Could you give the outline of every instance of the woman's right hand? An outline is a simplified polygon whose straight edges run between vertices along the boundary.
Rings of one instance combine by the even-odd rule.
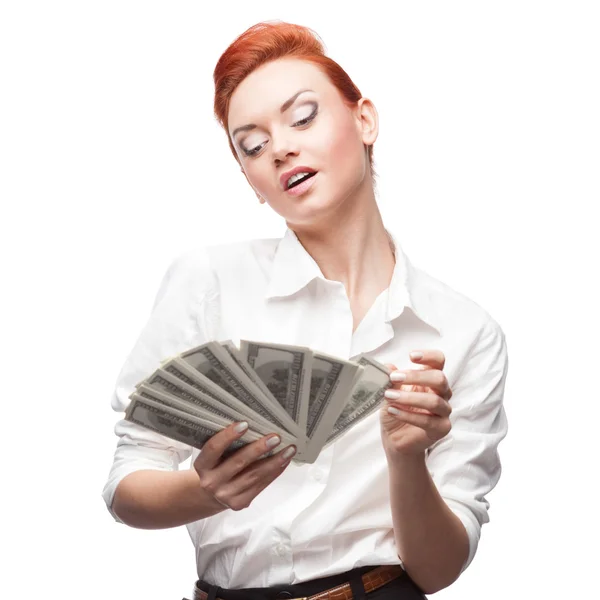
[[[223,460],[223,454],[232,443],[243,436],[247,429],[235,430],[241,423],[234,423],[214,435],[204,444],[200,453],[192,465],[199,476],[201,488],[214,498],[222,506],[237,511],[248,507],[254,498],[284,471],[296,451],[296,447],[292,445],[272,456],[260,458],[281,443],[279,436],[270,434],[239,449]]]

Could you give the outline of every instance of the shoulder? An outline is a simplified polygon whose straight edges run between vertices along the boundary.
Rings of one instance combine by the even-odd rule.
[[[239,269],[251,262],[262,262],[272,260],[281,238],[270,238],[266,239],[251,239],[221,244],[205,245],[199,245],[188,248],[176,255],[171,262],[167,271],[167,275],[193,279],[197,277],[206,277],[211,278],[231,269]]]
[[[201,269],[217,269],[224,264],[235,263],[239,261],[272,259],[274,255],[281,238],[267,238],[263,239],[250,239],[226,243],[209,245],[198,245],[185,250],[174,258],[173,263],[178,269],[192,270]]]
[[[223,290],[239,290],[247,286],[255,287],[258,282],[266,278],[271,271],[275,255],[281,238],[265,238],[263,239],[251,239],[213,245],[192,249],[180,257],[185,270],[203,278],[206,285]]]
[[[172,260],[163,279],[161,290],[173,290],[173,293],[191,295],[204,301],[215,300],[225,291],[243,287],[245,283],[254,286],[261,273],[266,274],[270,271],[280,238],[270,238],[268,239],[252,239],[220,244],[193,246],[177,254]]]
[[[409,274],[411,290],[420,303],[426,306],[441,328],[451,332],[461,331],[477,337],[483,334],[494,334],[500,337],[504,336],[502,328],[490,312],[469,296],[412,264],[409,265]]]
[[[249,239],[223,244],[209,246],[205,249],[210,263],[216,271],[228,271],[232,269],[237,270],[246,266],[271,262],[274,257],[281,238],[265,238],[261,239]]]

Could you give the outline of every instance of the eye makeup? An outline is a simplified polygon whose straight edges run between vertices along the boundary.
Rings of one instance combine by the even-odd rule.
[[[301,127],[307,125],[314,120],[318,113],[318,103],[310,103],[314,105],[314,108],[312,112],[309,116],[294,123],[291,127]],[[247,151],[240,143],[240,148],[246,156],[251,157],[255,155],[259,152],[266,142],[253,148]]]

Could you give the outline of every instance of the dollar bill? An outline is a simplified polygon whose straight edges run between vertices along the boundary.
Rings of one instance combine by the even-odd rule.
[[[192,381],[192,386],[180,378],[185,375],[179,371],[179,377],[160,368],[145,380],[144,384],[156,390],[171,394],[187,403],[220,416],[231,421],[247,420],[254,425],[253,429],[265,434],[272,433],[273,426],[269,423],[255,421],[250,411],[246,411],[244,405],[232,396],[227,403],[203,391],[201,385]]]
[[[318,456],[337,419],[347,402],[356,380],[360,377],[364,367],[354,362],[341,359],[319,352],[313,352],[311,383],[311,389],[307,421],[307,436],[309,440],[306,450],[303,454],[303,459],[307,462],[314,462]]]
[[[240,352],[243,358],[257,374],[275,398],[279,404],[298,426],[302,432],[306,432],[309,400],[312,364],[312,352],[309,348],[244,340],[240,340]]]
[[[180,354],[180,359],[186,362],[202,375],[230,394],[238,399],[260,416],[281,428],[301,437],[304,433],[277,404],[273,405],[260,391],[244,373],[231,359],[225,350],[223,350],[217,342],[209,342]]]
[[[150,376],[135,388],[139,391],[143,386],[147,386],[154,390],[170,394],[190,404],[194,407],[200,407],[223,418],[231,418],[237,420],[243,420],[247,416],[239,413],[229,406],[191,385],[169,372],[159,368]]]
[[[360,354],[355,361],[364,368],[360,378],[352,390],[348,401],[339,415],[323,447],[327,447],[334,442],[350,428],[354,426],[378,409],[384,398],[385,391],[393,385],[389,378],[390,370],[382,364],[370,357]]]
[[[273,404],[277,402],[277,400],[263,381],[247,362],[243,357],[241,352],[231,340],[220,341],[222,348],[227,351],[230,357],[244,372],[262,392]]]
[[[171,394],[154,389],[144,384],[129,396],[132,399],[137,398],[143,398],[151,400],[165,406],[179,410],[202,420],[205,425],[209,423],[222,429],[230,425],[233,421],[225,416],[220,416],[201,407],[184,401]]]
[[[223,413],[227,413],[231,415],[232,420],[246,420],[254,431],[260,431],[264,435],[270,433],[277,433],[281,438],[283,444],[295,444],[299,451],[304,449],[306,437],[305,435],[299,438],[253,411],[250,407],[227,392],[183,360],[177,357],[167,362],[145,381],[150,381],[152,386],[165,387],[165,381],[169,384],[166,391],[196,403],[206,402]]]
[[[209,342],[162,361],[158,369],[137,385],[126,412],[126,419],[198,449],[213,435],[235,421],[248,420],[249,429],[244,436],[228,449],[227,455],[239,448],[270,433],[277,433],[282,439],[281,449],[290,444],[296,445],[297,452],[293,459],[296,463],[313,463],[323,449],[336,441],[347,431],[380,408],[386,389],[392,386],[387,367],[363,353],[352,360],[345,360],[303,347],[242,340],[238,349],[230,339],[224,342]]]
[[[125,419],[167,437],[196,448],[201,449],[208,439],[220,431],[223,428],[204,421],[185,412],[166,406],[147,398],[142,397],[135,393],[134,397],[127,407],[125,414]],[[243,436],[232,443],[227,450],[227,455],[261,437],[254,433],[247,431]]]

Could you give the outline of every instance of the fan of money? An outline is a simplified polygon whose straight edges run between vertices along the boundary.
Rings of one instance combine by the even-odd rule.
[[[127,420],[198,449],[213,435],[235,421],[248,421],[249,429],[227,449],[227,454],[270,433],[279,433],[283,445],[294,444],[298,448],[293,460],[299,463],[313,463],[322,450],[379,407],[386,389],[391,386],[388,368],[363,353],[350,362],[305,347],[241,340],[239,349],[231,340],[222,342],[210,341],[162,362],[156,371],[136,386],[125,414]]]

